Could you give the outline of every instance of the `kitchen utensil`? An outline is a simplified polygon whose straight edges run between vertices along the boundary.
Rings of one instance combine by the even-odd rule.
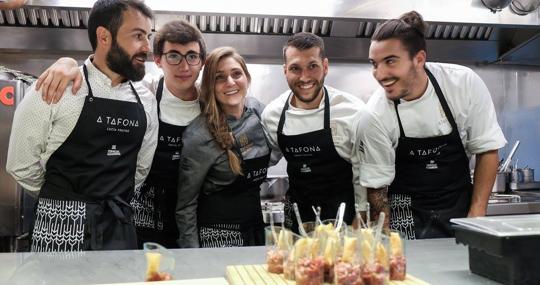
[[[521,169],[522,175],[522,181],[523,183],[527,183],[534,182],[534,169],[528,168],[523,168],[525,169]]]
[[[507,172],[499,172],[498,174],[497,172],[496,178],[494,184],[492,188],[492,192],[495,193],[503,193],[507,190],[506,189],[509,173]]]
[[[508,167],[509,166],[513,156],[518,147],[520,143],[520,142],[518,139],[513,146],[509,155],[503,163],[501,167],[500,172],[506,172]]]
[[[524,181],[524,179],[522,170],[523,169],[515,168],[511,170],[510,175],[510,182],[517,183],[523,183]]]

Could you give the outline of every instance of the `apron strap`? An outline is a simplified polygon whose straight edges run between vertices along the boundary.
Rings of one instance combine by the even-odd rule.
[[[90,84],[89,81],[88,71],[86,65],[83,65],[83,71],[85,79],[88,89],[88,96],[91,98],[93,97],[93,92]],[[133,85],[131,81],[129,81],[130,87],[132,91],[136,98],[138,104],[142,104],[140,98]],[[89,99],[91,100],[93,99]]]
[[[452,131],[453,135],[459,143],[463,154],[465,157],[464,163],[466,168],[469,169],[469,161],[466,155],[466,151],[464,146],[461,140],[458,127],[456,122],[447,102],[440,86],[432,73],[426,68],[425,69],[426,73],[433,85],[437,95],[440,103],[447,118],[449,122],[452,127]]]
[[[406,137],[404,133],[404,131],[400,117],[398,110],[398,106],[400,103],[400,99],[397,99],[393,101],[397,117],[400,131],[400,137]]]
[[[158,117],[161,117],[160,102],[162,98],[164,87],[164,77],[161,77],[158,84],[156,93],[157,107],[158,113]]]
[[[89,81],[88,71],[86,65],[83,65],[83,71],[85,79],[88,89],[88,95],[91,99],[93,96],[93,92],[90,84]]]
[[[448,120],[454,130],[458,130],[457,125],[455,121],[451,111],[440,86],[435,78],[431,72],[426,68],[425,69],[426,73],[434,88],[436,92],[438,98]]]
[[[330,127],[330,107],[329,96],[326,87],[323,87],[323,93],[325,105],[324,110],[324,129],[329,129]],[[292,91],[288,97],[283,108],[278,125],[277,134],[281,134],[282,133],[286,115],[286,112],[289,108],[289,102],[291,99],[291,95],[293,95]]]

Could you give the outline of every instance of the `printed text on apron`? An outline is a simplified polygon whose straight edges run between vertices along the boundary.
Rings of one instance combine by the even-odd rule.
[[[396,173],[395,178],[389,189],[391,209],[390,227],[399,231],[409,238],[428,238],[449,237],[454,235],[449,220],[450,218],[465,217],[469,209],[472,191],[472,186],[469,171],[469,161],[462,143],[457,125],[438,83],[430,71],[426,69],[427,74],[435,90],[440,103],[453,130],[449,134],[440,136],[424,138],[411,138],[406,136],[401,123],[398,110],[399,101],[395,103],[395,108],[399,122],[400,136],[396,153]]]
[[[73,130],[66,140],[51,156],[46,165],[45,182],[41,189],[38,203],[37,214],[32,240],[32,251],[68,251],[91,250],[136,249],[135,229],[132,222],[132,211],[128,202],[133,194],[137,157],[147,126],[146,115],[141,100],[130,81],[130,87],[137,100],[137,103],[94,97],[88,78],[87,67],[82,66],[88,88],[88,92],[79,118]]]
[[[289,106],[290,95],[285,104],[279,122],[277,132],[279,146],[287,162],[287,171],[289,178],[289,189],[287,193],[287,197],[285,213],[286,225],[296,232],[298,227],[291,209],[291,203],[297,202],[299,209],[302,221],[314,221],[315,217],[311,207],[321,206],[321,220],[335,218],[341,201],[346,203],[346,209],[344,221],[351,225],[354,215],[354,192],[352,174],[352,165],[341,157],[337,152],[334,145],[330,125],[330,103],[328,91],[324,87],[324,128],[320,130],[297,135],[283,135],[283,128]]]

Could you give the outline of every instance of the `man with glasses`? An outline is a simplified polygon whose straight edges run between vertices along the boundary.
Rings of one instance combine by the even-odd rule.
[[[142,82],[155,94],[158,102],[159,131],[157,147],[149,175],[144,184],[136,189],[131,204],[134,210],[134,219],[136,227],[139,247],[145,242],[156,242],[170,248],[177,247],[176,241],[178,234],[175,219],[176,194],[178,181],[178,168],[182,145],[182,133],[189,123],[200,114],[199,91],[196,81],[203,66],[206,54],[206,47],[200,31],[194,26],[182,20],[167,22],[156,34],[153,45],[154,61],[163,71],[164,75],[154,76],[148,73]],[[78,88],[78,83],[81,79],[78,73],[69,72],[77,65],[73,59],[63,58],[48,70],[40,77],[37,88],[43,84],[43,94],[47,101],[56,101],[55,92],[62,94],[69,81],[74,80],[74,89]]]

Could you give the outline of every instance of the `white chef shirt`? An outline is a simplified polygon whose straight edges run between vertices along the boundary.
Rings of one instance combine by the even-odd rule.
[[[489,91],[480,77],[470,69],[460,65],[441,63],[427,63],[427,69],[431,71],[438,82],[458,127],[460,136],[468,157],[472,155],[501,148],[506,144],[506,140],[497,121],[495,110]],[[368,102],[369,112],[365,113],[357,120],[358,142],[355,148],[359,152],[361,183],[364,187],[373,188],[380,188],[391,184],[395,175],[395,152],[400,134],[398,121],[393,101],[387,99],[384,89],[378,88]],[[410,101],[400,100],[398,107],[400,118],[406,137],[423,138],[445,135],[451,133],[451,126],[445,115],[431,81],[429,81],[427,89],[421,97]]]
[[[84,81],[81,88],[76,95],[71,94],[71,87],[67,87],[62,97],[58,103],[49,105],[41,99],[41,90],[35,91],[34,85],[27,89],[27,93],[16,109],[11,132],[6,169],[22,187],[31,191],[39,191],[44,181],[45,166],[51,155],[63,144],[74,128],[81,113],[88,91],[87,85]],[[137,165],[134,179],[136,186],[142,184],[149,172],[157,142],[158,127],[157,114],[157,106],[155,96],[139,82],[133,82],[134,87],[139,96],[144,108],[147,120],[146,130],[140,150],[137,157]],[[85,62],[88,70],[89,79],[94,97],[133,102],[138,102],[131,89],[129,82],[125,82],[113,87],[109,78],[93,65],[89,57]],[[82,74],[82,66],[79,70]]]
[[[199,96],[195,100],[189,101],[185,101],[173,95],[169,90],[165,82],[164,83],[163,94],[160,103],[160,110],[161,112],[160,117],[161,121],[172,125],[181,126],[187,126],[193,119],[199,115],[201,111],[200,107]],[[157,89],[160,79],[164,76],[151,74],[148,73],[141,82],[145,86],[153,93],[157,95]],[[200,95],[200,89],[197,83],[196,86],[196,92]]]
[[[354,146],[355,130],[354,118],[366,110],[365,104],[358,98],[352,95],[328,86],[324,86],[327,88],[330,104],[330,125],[332,132],[333,142],[337,152],[343,159],[352,164],[353,178],[353,183],[355,191],[355,199],[361,210],[365,210],[367,198],[366,191],[359,183],[359,165],[358,156],[354,154]],[[324,113],[325,99],[321,100],[319,107],[315,109],[308,110],[297,108],[291,105],[289,100],[289,108],[286,112],[286,117],[283,129],[283,134],[288,135],[296,135],[320,130],[324,128]],[[286,101],[292,91],[288,90],[267,105],[262,114],[262,121],[272,149],[271,158],[271,164],[277,163],[283,156],[278,144],[277,135],[277,130],[280,117]]]

